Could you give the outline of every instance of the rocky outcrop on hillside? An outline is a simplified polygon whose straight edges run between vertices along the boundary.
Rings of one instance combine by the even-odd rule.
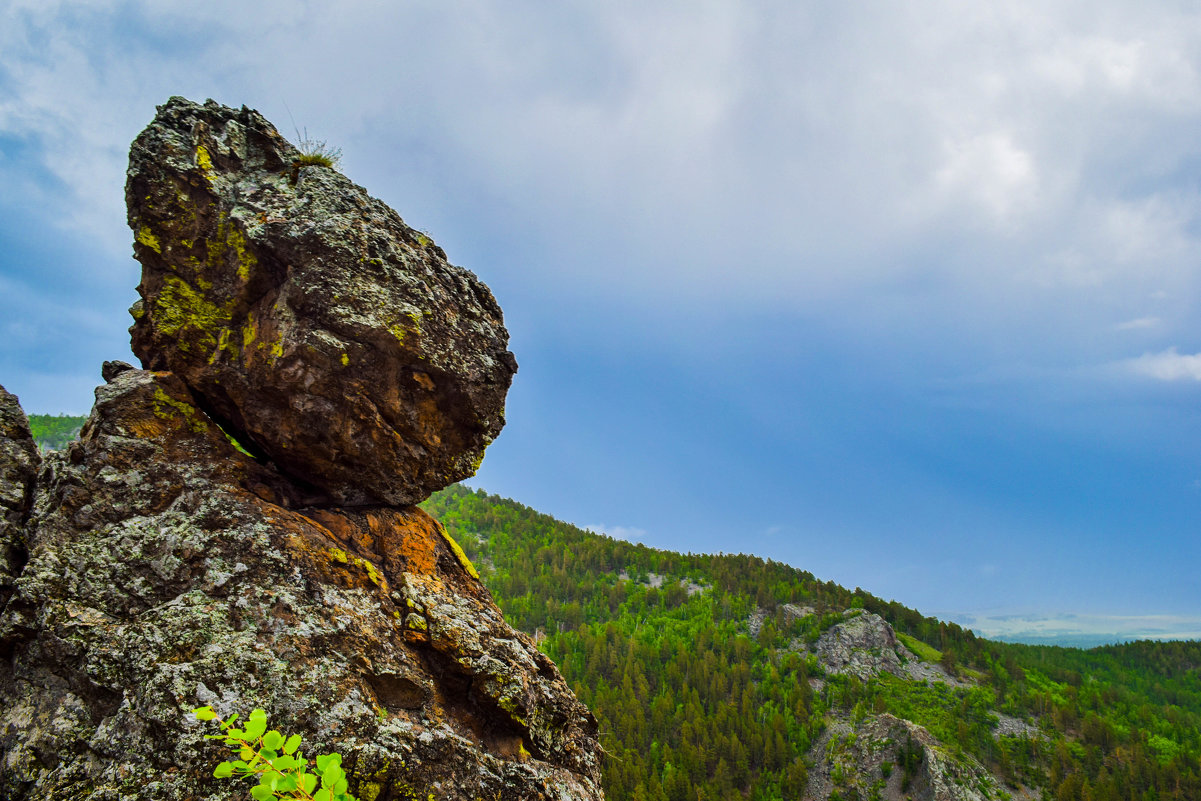
[[[809,758],[812,763],[805,799],[853,798],[877,798],[883,801],[984,801],[1003,797],[1007,792],[990,773],[971,757],[950,755],[926,729],[909,721],[884,714],[867,716],[858,724],[835,719],[810,750]]]
[[[863,681],[882,672],[900,676],[904,674],[903,663],[916,658],[897,639],[893,628],[878,615],[860,610],[847,610],[844,621],[831,627],[820,636],[815,646],[819,661],[828,672],[855,675]]]
[[[943,666],[924,661],[900,642],[892,626],[879,615],[859,609],[848,609],[843,612],[843,621],[832,626],[820,635],[815,645],[818,660],[827,672],[853,675],[864,681],[883,673],[926,683],[941,682],[957,686],[968,686],[969,682],[965,682],[949,674]]]
[[[504,425],[504,399],[516,368],[499,307],[487,287],[468,271],[450,264],[441,248],[336,170],[303,164],[300,153],[258,112],[172,98],[132,144],[126,192],[129,222],[143,269],[132,334],[134,351],[148,369],[173,371],[184,380],[205,412],[235,432],[250,452],[267,456],[285,473],[338,504],[411,504],[476,471],[484,450]]]
[[[776,617],[785,624],[811,616],[816,613],[812,606],[804,606],[785,602],[774,609],[763,607],[756,608],[747,619],[747,626],[751,637],[758,637],[765,622],[772,617]]]
[[[496,306],[485,288],[407,230],[395,215],[339,176],[288,167],[292,152],[258,114],[173,99],[135,145],[130,176],[131,216],[145,268],[134,340],[147,369],[106,362],[95,406],[76,443],[39,461],[15,398],[0,392],[0,475],[4,480],[4,601],[0,619],[0,799],[176,800],[245,798],[247,787],[212,778],[223,751],[188,713],[209,704],[224,716],[262,706],[278,729],[303,735],[308,756],[338,750],[354,791],[363,801],[600,799],[596,721],[530,640],[507,625],[464,554],[437,522],[407,502],[462,471],[500,427],[499,406],[512,371]],[[383,340],[388,315],[410,308],[421,326]],[[357,246],[382,264],[356,267],[348,260]]]

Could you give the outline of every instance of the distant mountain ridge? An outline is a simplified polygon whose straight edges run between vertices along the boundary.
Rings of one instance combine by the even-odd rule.
[[[614,539],[555,520],[518,503],[456,485],[432,496],[423,506],[462,544],[510,622],[536,639],[599,719],[604,749],[603,781],[608,798],[665,801],[713,799],[1065,799],[1201,799],[1201,642],[1144,642],[1086,650],[994,642],[866,592],[819,581],[808,572],[758,557],[672,553]]]

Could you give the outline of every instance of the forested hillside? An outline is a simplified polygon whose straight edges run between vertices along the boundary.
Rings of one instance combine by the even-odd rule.
[[[510,621],[539,640],[601,723],[606,791],[612,800],[799,799],[816,778],[826,783],[826,797],[848,801],[908,792],[924,760],[945,759],[968,798],[1038,798],[1097,801],[1201,798],[1198,756],[1201,752],[1201,643],[1138,643],[1086,651],[996,643],[858,589],[849,590],[786,565],[752,556],[685,555],[656,550],[578,529],[514,502],[456,485],[436,494],[424,504],[470,556]],[[875,612],[896,630],[900,661],[887,672],[828,669],[832,629],[874,619]],[[884,762],[855,776],[856,739],[873,726],[899,725],[885,713],[921,726],[940,742],[921,751],[915,743],[925,735],[911,726]],[[981,764],[990,776],[970,772]]]
[[[57,450],[63,448],[78,436],[79,431],[87,418],[83,416],[53,415],[40,414],[29,414],[28,418],[32,435],[41,449],[46,450]]]

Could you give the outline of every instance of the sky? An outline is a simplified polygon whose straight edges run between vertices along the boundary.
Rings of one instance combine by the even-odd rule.
[[[500,300],[520,368],[507,404],[508,424],[471,484],[583,526],[671,550],[759,554],[990,633],[1041,632],[1201,637],[1201,120],[1201,6],[1156,0],[931,0],[922,3],[668,2],[224,2],[0,0],[0,380],[31,413],[87,413],[102,359],[131,359],[126,328],[139,274],[123,209],[127,146],[170,95],[257,108],[293,139],[303,132],[343,149],[342,170],[482,278]]]

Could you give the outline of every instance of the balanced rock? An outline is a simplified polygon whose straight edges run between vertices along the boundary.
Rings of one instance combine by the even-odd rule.
[[[303,736],[306,756],[338,751],[355,795],[364,801],[499,799],[503,801],[600,801],[596,721],[528,637],[509,628],[463,554],[438,523],[415,507],[303,507],[303,491],[272,465],[243,454],[197,404],[193,393],[172,373],[119,370],[96,392],[97,402],[78,442],[46,456],[35,482],[31,476],[28,426],[11,396],[0,394],[0,476],[15,476],[16,524],[5,528],[6,544],[17,543],[23,553],[0,623],[0,797],[10,801],[245,799],[247,784],[213,778],[213,769],[228,752],[203,736],[217,729],[192,719],[192,708],[209,704],[225,717],[263,707],[273,727]]]
[[[190,390],[201,408],[255,454],[268,456],[285,472],[341,505],[417,503],[434,491],[474,473],[486,447],[503,427],[504,399],[516,368],[499,307],[487,287],[468,271],[452,265],[428,236],[406,225],[394,211],[330,167],[309,164],[257,111],[171,98],[132,145],[126,190],[129,219],[143,271],[132,329],[133,349],[146,369],[174,371]]]

